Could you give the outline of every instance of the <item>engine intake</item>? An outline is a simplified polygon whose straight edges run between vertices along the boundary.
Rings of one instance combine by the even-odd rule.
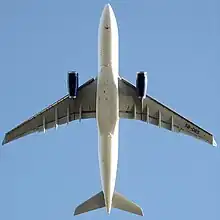
[[[146,96],[147,88],[147,73],[142,71],[140,72],[138,72],[137,75],[136,80],[136,84],[137,94],[138,98],[144,98]]]
[[[74,71],[70,71],[72,72],[68,72],[68,90],[70,98],[76,98],[78,89],[79,81],[78,73]]]

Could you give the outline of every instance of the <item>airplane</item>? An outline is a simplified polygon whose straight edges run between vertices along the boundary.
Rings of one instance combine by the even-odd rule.
[[[213,135],[150,96],[147,92],[147,72],[141,71],[136,73],[136,85],[134,85],[119,75],[119,49],[118,30],[116,18],[112,8],[110,4],[106,4],[102,12],[99,25],[98,44],[98,76],[89,80],[79,87],[79,74],[75,71],[68,72],[68,77],[67,81],[68,87],[68,94],[7,133],[3,141],[2,145],[35,132],[44,132],[48,129],[76,120],[96,118],[98,130],[98,138],[99,164],[102,190],[92,197],[78,206],[74,211],[74,215],[78,215],[90,211],[105,207],[108,214],[115,208],[138,215],[143,216],[143,211],[141,207],[115,191],[116,178],[118,161],[118,148],[119,120],[123,118],[137,120],[163,128],[171,131],[188,135],[206,142],[216,147],[217,145]]]

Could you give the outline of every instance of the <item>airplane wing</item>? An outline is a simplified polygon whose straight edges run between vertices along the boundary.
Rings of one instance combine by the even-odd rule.
[[[120,118],[135,119],[155,125],[159,127],[167,129],[174,132],[179,132],[193,137],[204,141],[216,147],[217,145],[213,136],[213,135],[203,129],[189,120],[185,118],[168,107],[148,95],[142,101],[137,97],[136,92],[136,87],[126,80],[120,77],[119,82],[119,98]]]
[[[35,132],[39,132],[44,131],[53,127],[70,122],[74,120],[81,119],[96,118],[96,96],[97,80],[92,78],[81,86],[79,87],[77,96],[74,100],[67,95],[62,98],[53,104],[49,106],[29,119],[25,121],[7,133],[6,134],[2,144],[3,145],[14,140]]]

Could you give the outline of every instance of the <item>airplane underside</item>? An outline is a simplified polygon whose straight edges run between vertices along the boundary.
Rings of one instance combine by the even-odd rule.
[[[112,208],[115,208],[135,214],[143,216],[143,212],[140,206],[129,200],[114,190],[115,186],[117,173],[118,157],[118,147],[119,119],[121,118],[141,121],[147,124],[153,125],[173,132],[187,135],[203,141],[213,146],[217,146],[213,135],[152,97],[147,92],[147,72],[141,71],[136,73],[136,85],[134,85],[119,75],[118,30],[116,19],[111,7],[108,3],[104,8],[100,21],[98,39],[98,76],[91,79],[79,86],[79,74],[75,71],[68,72],[68,94],[22,123],[5,134],[3,145],[32,133],[39,132],[46,132],[46,130],[77,120],[93,118],[97,120],[98,134],[98,140],[99,162],[101,182],[101,191],[89,199],[78,206],[75,210],[74,215],[78,215],[90,211],[105,207],[109,214]]]

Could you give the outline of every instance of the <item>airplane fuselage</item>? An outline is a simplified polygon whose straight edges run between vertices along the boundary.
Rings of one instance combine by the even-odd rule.
[[[115,185],[116,179],[118,156],[119,110],[118,74],[119,70],[118,63],[119,63],[118,56],[118,32],[117,23],[113,12],[110,6],[106,6],[102,14],[100,21],[99,27],[98,52],[99,50],[98,59],[98,67],[99,71],[98,71],[96,107],[96,114],[98,130],[99,139],[98,144],[100,173],[101,177],[101,182],[105,200],[105,204],[108,212],[110,213]]]
[[[17,139],[32,133],[44,131],[53,127],[76,120],[92,118],[96,118],[98,130],[98,142],[99,162],[102,190],[80,204],[75,208],[74,215],[78,215],[84,213],[106,207],[108,213],[114,208],[141,216],[144,215],[142,208],[137,204],[119,193],[115,189],[118,161],[119,118],[119,111],[121,118],[134,119],[161,127],[172,131],[189,135],[202,140],[216,147],[217,145],[213,135],[158,101],[147,94],[147,76],[145,72],[136,72],[136,86],[119,76],[119,42],[117,22],[111,6],[106,4],[102,13],[99,26],[98,41],[98,74],[97,78],[92,78],[80,86],[78,74],[75,70],[68,73],[68,94],[22,123],[5,134],[5,137],[2,143],[3,145]],[[119,105],[119,89],[120,91],[120,108]]]

